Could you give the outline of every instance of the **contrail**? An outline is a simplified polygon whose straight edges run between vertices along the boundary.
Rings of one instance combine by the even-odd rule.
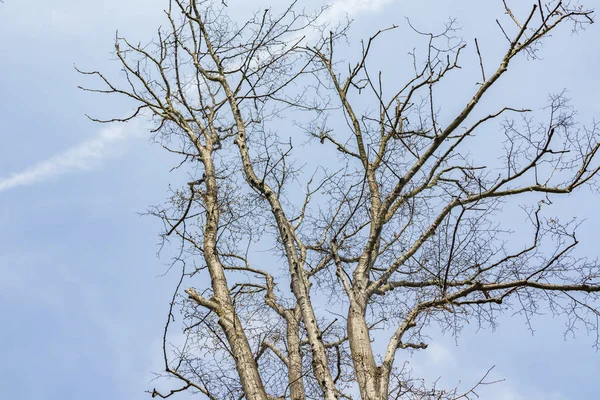
[[[20,172],[14,173],[6,177],[0,178],[0,192],[5,191],[20,186],[27,186],[42,182],[54,177],[78,170],[87,170],[96,166],[104,159],[114,155],[116,150],[114,145],[124,140],[131,135],[126,133],[123,126],[110,126],[101,130],[96,137],[82,142],[50,158],[40,162]]]

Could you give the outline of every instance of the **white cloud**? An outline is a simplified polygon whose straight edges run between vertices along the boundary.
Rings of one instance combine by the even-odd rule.
[[[117,126],[113,125],[101,130],[96,137],[82,142],[46,160],[40,162],[22,171],[0,179],[0,192],[5,191],[20,186],[26,186],[47,181],[47,180],[73,171],[82,170],[88,170],[99,165],[103,159],[117,155],[122,151],[117,145],[131,135],[131,131],[126,131],[122,125]]]
[[[429,345],[426,351],[426,353],[428,360],[433,366],[438,367],[448,367],[456,365],[456,361],[455,357],[450,349],[440,343],[434,342]]]
[[[393,2],[395,0],[339,0],[333,2],[325,12],[322,18],[330,22],[336,22],[346,17],[346,15],[351,16],[363,12],[376,12],[386,5]]]
[[[505,382],[500,382],[484,389],[476,391],[484,398],[490,400],[569,400],[568,398],[560,393],[556,392],[546,392],[542,390],[538,390],[522,388],[517,388]]]

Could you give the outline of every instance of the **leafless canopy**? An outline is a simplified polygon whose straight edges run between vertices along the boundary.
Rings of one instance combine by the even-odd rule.
[[[577,222],[563,222],[547,214],[553,199],[583,188],[597,188],[599,136],[597,126],[579,126],[564,94],[551,95],[543,120],[529,110],[507,106],[486,111],[480,102],[519,57],[537,58],[539,44],[563,25],[579,30],[592,22],[592,11],[566,1],[520,2],[515,12],[507,1],[493,28],[505,43],[505,52],[496,65],[485,59],[482,43],[458,39],[453,21],[439,34],[421,32],[410,24],[404,27],[424,37],[426,46],[409,56],[414,69],[406,83],[371,69],[375,45],[381,37],[401,34],[396,25],[379,31],[359,45],[358,61],[349,63],[338,55],[346,40],[350,24],[326,24],[327,8],[309,14],[293,3],[281,11],[263,10],[242,24],[227,17],[232,5],[204,0],[171,0],[166,11],[167,22],[154,41],[143,47],[117,35],[114,49],[125,79],[115,80],[100,72],[81,72],[99,79],[100,85],[83,90],[127,96],[138,106],[133,115],[99,122],[128,121],[139,116],[151,117],[155,141],[182,158],[180,166],[190,175],[189,184],[174,190],[167,204],[151,211],[165,222],[165,240],[177,239],[182,247],[174,265],[183,266],[181,280],[172,300],[164,340],[164,371],[159,376],[176,378],[171,390],[151,390],[152,397],[168,398],[186,390],[210,399],[338,399],[343,398],[382,399],[463,399],[474,398],[476,387],[490,382],[486,376],[467,391],[443,390],[424,383],[395,358],[403,352],[427,348],[424,338],[428,327],[457,330],[467,321],[491,325],[503,310],[521,311],[528,319],[544,306],[567,317],[571,326],[597,327],[600,265],[575,256]],[[436,88],[460,66],[462,54],[471,49],[476,68],[470,99],[453,115],[441,114]],[[528,243],[512,242],[498,213],[510,202],[522,205],[531,223],[520,227],[519,236],[530,235]],[[483,134],[500,145],[501,156],[495,162],[473,152],[475,140]],[[170,331],[181,327],[185,340],[171,344]],[[182,310],[184,326],[173,325],[175,313]]]

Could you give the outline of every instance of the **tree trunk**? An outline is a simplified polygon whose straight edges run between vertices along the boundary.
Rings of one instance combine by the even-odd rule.
[[[299,330],[299,323],[297,318],[296,318],[294,310],[286,310],[288,359],[288,376],[290,388],[290,400],[305,400],[305,393],[303,381],[303,375],[302,360],[300,351]]]
[[[348,336],[353,364],[361,395],[361,399],[366,400],[387,400],[387,385],[384,381],[376,364],[371,344],[368,326],[365,319],[365,307],[360,304],[356,301],[351,301],[348,315],[347,324]]]

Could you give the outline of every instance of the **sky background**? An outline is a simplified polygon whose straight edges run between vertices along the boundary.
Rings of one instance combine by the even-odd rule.
[[[149,398],[143,391],[153,388],[151,371],[161,369],[161,335],[170,295],[177,276],[164,274],[168,258],[157,258],[159,221],[138,215],[167,197],[168,184],[179,178],[168,171],[177,161],[158,146],[152,146],[142,123],[102,126],[87,120],[85,114],[108,117],[125,115],[132,105],[121,100],[78,91],[77,86],[91,83],[72,67],[116,72],[119,66],[110,59],[115,30],[135,41],[150,41],[162,20],[166,0],[85,1],[65,0],[5,0],[0,9],[0,213],[0,398],[42,400],[73,398],[131,400]],[[535,319],[535,336],[527,331],[524,319],[507,315],[494,333],[467,327],[459,339],[435,335],[429,349],[409,359],[416,373],[452,386],[461,380],[467,383],[475,381],[491,366],[496,365],[492,378],[506,380],[480,393],[484,399],[502,400],[533,399],[574,400],[598,398],[600,354],[592,349],[594,337],[580,331],[575,339],[563,337],[564,320],[543,316]],[[580,35],[570,35],[567,29],[556,34],[542,49],[543,62],[529,63],[520,58],[489,102],[515,100],[515,106],[543,107],[547,94],[567,88],[583,123],[600,114],[597,91],[600,86],[599,23]],[[422,28],[440,28],[449,16],[458,18],[468,44],[477,35],[492,67],[495,47],[503,41],[493,19],[502,15],[501,1],[370,1],[348,0],[335,2],[329,17],[334,20],[348,13],[355,19],[353,37],[368,37],[377,29],[396,23],[406,30],[405,15]],[[600,219],[595,208],[599,196],[584,192],[556,205],[559,215],[587,217],[579,235],[582,253],[593,258],[599,255],[596,232]],[[440,95],[449,112],[473,91],[459,78],[449,81]],[[403,58],[412,43],[396,39],[384,39],[380,46],[388,46],[390,59]],[[269,2],[232,2],[232,10],[238,15],[265,7]],[[305,2],[308,8],[326,3],[314,0]]]

